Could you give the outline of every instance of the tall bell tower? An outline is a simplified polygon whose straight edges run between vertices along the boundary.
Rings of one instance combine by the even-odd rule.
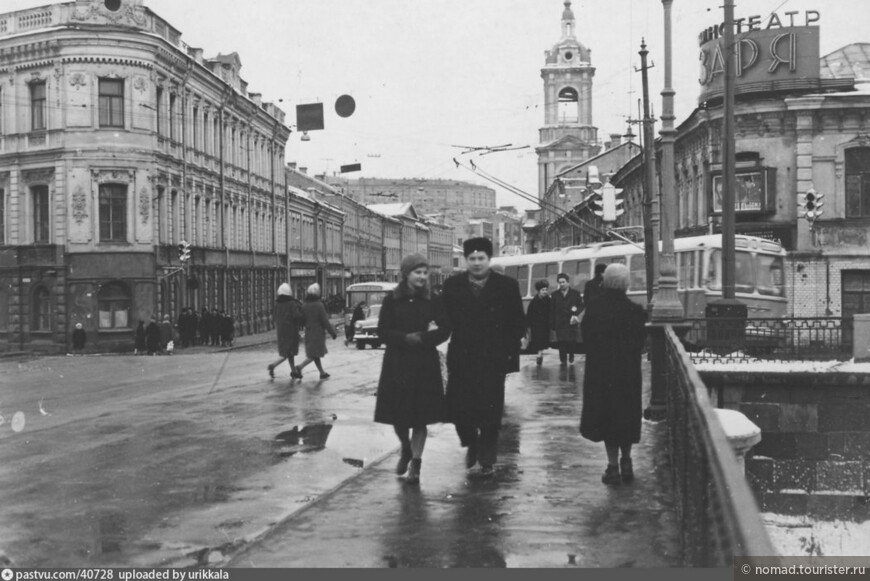
[[[562,31],[561,39],[549,50],[545,51],[545,65],[540,71],[544,82],[545,114],[544,126],[539,129],[540,144],[537,148],[539,172],[539,197],[542,197],[558,173],[597,154],[600,148],[597,144],[597,128],[592,125],[592,86],[595,69],[591,63],[591,51],[576,39],[576,22],[571,0],[565,0],[561,23]]]

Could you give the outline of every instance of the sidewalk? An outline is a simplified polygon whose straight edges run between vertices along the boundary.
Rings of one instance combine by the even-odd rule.
[[[406,485],[394,475],[395,453],[279,524],[259,542],[249,546],[229,560],[228,567],[669,567],[678,565],[678,529],[670,498],[671,486],[664,455],[667,435],[663,424],[644,423],[642,441],[633,454],[637,479],[631,486],[607,487],[599,481],[607,459],[602,445],[588,442],[578,435],[582,360],[566,371],[551,363],[538,370],[530,358],[524,358],[525,368],[509,379],[506,412],[495,479],[483,480],[464,469],[464,455],[451,424],[431,427],[419,486]]]

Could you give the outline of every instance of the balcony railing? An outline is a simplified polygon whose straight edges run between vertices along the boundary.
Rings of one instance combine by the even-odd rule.
[[[670,455],[681,536],[682,561],[685,566],[702,567],[732,567],[734,556],[775,556],[774,551],[760,518],[758,509],[743,472],[708,397],[706,388],[674,331],[669,326],[666,330],[667,415]]]
[[[785,317],[787,318],[735,319],[724,318],[714,319],[690,319],[686,321],[686,327],[680,330],[683,343],[695,363],[746,363],[762,360],[767,361],[846,360],[852,357],[852,319],[847,317],[841,318],[815,318]]]

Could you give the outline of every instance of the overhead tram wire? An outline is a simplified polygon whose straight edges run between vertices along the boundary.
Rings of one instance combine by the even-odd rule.
[[[455,157],[453,160],[456,166],[476,174],[490,182],[511,192],[527,201],[531,202],[539,206],[543,209],[548,209],[556,213],[561,218],[563,218],[573,226],[583,230],[591,231],[601,235],[606,236],[606,232],[580,219],[559,207],[534,196],[490,174],[472,162],[470,166],[463,165]]]

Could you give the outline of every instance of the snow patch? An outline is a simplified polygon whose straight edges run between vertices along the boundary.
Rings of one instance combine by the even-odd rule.
[[[823,521],[804,516],[793,516],[770,513],[762,513],[762,520],[774,546],[782,556],[866,556],[867,548],[870,544],[870,521],[859,523],[843,521]]]

